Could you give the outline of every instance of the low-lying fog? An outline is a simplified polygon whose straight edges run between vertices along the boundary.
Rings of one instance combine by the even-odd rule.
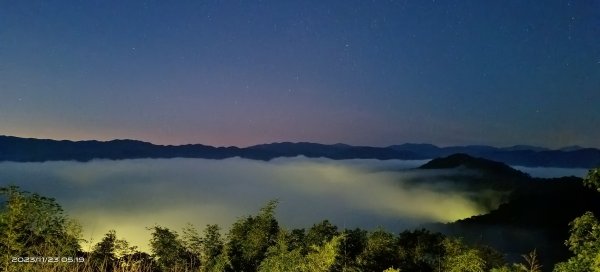
[[[110,229],[115,229],[118,236],[126,239],[143,250],[147,250],[150,233],[146,228],[158,224],[178,231],[188,222],[201,229],[207,224],[220,224],[226,231],[237,218],[254,213],[270,199],[280,199],[277,215],[280,222],[285,228],[308,227],[324,219],[328,219],[342,228],[374,228],[380,225],[394,232],[426,222],[446,222],[486,212],[485,208],[476,203],[463,192],[448,187],[442,190],[422,185],[407,184],[406,180],[421,172],[401,170],[419,166],[427,161],[334,160],[297,158],[279,159],[267,162],[235,158],[224,160],[180,159],[149,159],[110,161],[103,160],[88,162],[0,163],[0,186],[11,184],[18,185],[23,189],[56,198],[69,216],[78,220],[84,227],[84,238],[95,243]]]

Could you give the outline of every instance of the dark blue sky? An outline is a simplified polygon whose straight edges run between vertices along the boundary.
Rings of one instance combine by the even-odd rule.
[[[407,142],[429,142],[441,145],[462,144],[487,144],[500,146],[527,144],[555,147],[575,144],[600,147],[600,1],[343,1],[0,1],[0,134],[43,138],[94,139],[132,138],[161,143],[202,143],[216,145],[246,145],[278,141],[339,142],[379,146]]]

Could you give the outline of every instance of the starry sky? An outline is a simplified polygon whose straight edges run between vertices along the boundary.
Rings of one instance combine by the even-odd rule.
[[[131,138],[162,144],[200,143],[221,146],[240,146],[281,141],[303,141],[380,146],[410,142],[425,142],[443,145],[486,144],[500,146],[527,144],[554,147],[573,145],[600,147],[600,0],[564,1],[439,1],[310,1],[235,1],[0,1],[0,134],[27,137],[77,140]]]

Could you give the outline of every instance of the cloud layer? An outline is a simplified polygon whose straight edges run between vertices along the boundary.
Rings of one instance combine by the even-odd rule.
[[[0,184],[15,184],[25,189],[56,198],[70,216],[83,223],[85,238],[97,242],[109,229],[116,229],[118,234],[146,251],[150,233],[144,228],[158,224],[178,230],[188,222],[200,227],[210,223],[218,223],[226,229],[239,217],[254,213],[268,200],[279,199],[278,218],[285,227],[308,227],[323,219],[329,219],[341,227],[355,227],[372,228],[381,225],[393,231],[430,221],[447,222],[485,212],[485,209],[469,198],[467,194],[449,187],[430,187],[426,184],[416,185],[406,181],[417,175],[421,175],[420,171],[402,171],[420,165],[424,161],[397,161],[355,160],[337,161],[322,159],[290,158],[266,162],[234,158],[225,160],[179,159],[148,159],[115,161],[20,163],[0,163]],[[430,172],[422,174],[436,178]]]

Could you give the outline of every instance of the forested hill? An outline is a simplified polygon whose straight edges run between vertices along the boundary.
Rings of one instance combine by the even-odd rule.
[[[343,144],[294,143],[288,142],[265,144],[241,148],[232,146],[228,147],[217,147],[199,144],[177,145],[156,145],[151,143],[133,140],[92,141],[75,141],[22,138],[10,136],[0,136],[0,161],[34,162],[60,160],[88,161],[94,159],[172,158],[180,157],[186,158],[222,159],[236,157],[260,160],[270,160],[276,158],[302,156],[313,158],[321,157],[332,159],[378,159],[382,160],[393,159],[409,160],[414,159],[431,159],[458,153],[484,158],[513,165],[540,167],[591,168],[600,166],[600,150],[592,148],[571,147],[555,150],[551,150],[539,147],[521,145],[517,146],[502,148],[487,146],[467,146],[439,147],[428,144],[407,144],[384,147],[354,146]]]
[[[426,227],[449,235],[463,237],[469,242],[475,244],[486,244],[508,254],[509,260],[519,260],[523,254],[537,248],[542,262],[548,267],[557,262],[564,261],[571,255],[564,243],[569,237],[569,224],[573,219],[582,215],[587,211],[591,211],[596,214],[600,214],[600,194],[594,190],[584,186],[581,178],[571,177],[548,179],[532,178],[523,173],[504,164],[479,158],[475,158],[464,154],[457,154],[442,158],[435,159],[420,167],[420,169],[470,169],[478,171],[488,177],[494,177],[487,182],[483,188],[499,188],[508,189],[512,187],[512,191],[505,203],[488,213],[446,224],[431,224]],[[461,182],[473,182],[462,178]]]
[[[513,179],[520,179],[529,178],[529,175],[513,168],[501,162],[498,162],[482,158],[478,158],[462,153],[458,153],[446,157],[434,159],[419,167],[419,169],[449,169],[461,167],[476,170],[491,176],[508,178]]]
[[[588,210],[600,215],[600,195],[593,190],[583,186],[578,178],[573,177],[546,181],[539,185],[520,188],[511,195],[508,202],[487,214],[476,216],[445,225],[437,224],[431,228],[449,235],[463,237],[471,243],[490,245],[509,255],[510,259],[519,259],[521,254],[537,249],[540,254],[541,261],[548,266],[551,264],[566,260],[570,254],[564,243],[569,237],[569,224],[573,219],[582,215]]]

